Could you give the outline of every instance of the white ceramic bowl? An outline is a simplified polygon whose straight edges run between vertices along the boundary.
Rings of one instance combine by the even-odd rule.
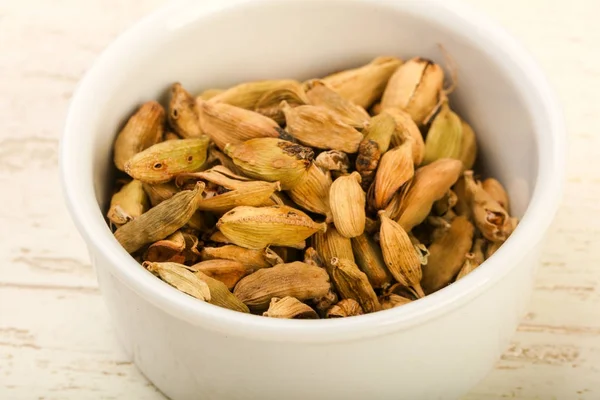
[[[507,344],[527,304],[542,239],[554,214],[561,194],[564,160],[564,133],[561,115],[543,75],[523,49],[489,19],[455,2],[359,0],[333,1],[204,0],[171,3],[124,34],[104,53],[82,81],[72,101],[61,148],[62,178],[70,211],[86,242],[121,343],[144,374],[161,390],[173,399],[390,399],[451,399],[462,395],[489,372]],[[508,187],[514,213],[523,219],[513,235],[491,259],[463,280],[423,299],[396,309],[348,319],[312,321],[270,319],[234,312],[195,300],[158,280],[135,262],[114,239],[103,218],[111,176],[111,146],[119,125],[143,101],[162,97],[171,83],[177,80],[194,93],[210,87],[223,87],[247,80],[282,77],[307,78],[362,64],[379,55],[425,56],[443,63],[436,43],[441,43],[456,61],[459,74],[458,89],[451,100],[477,132],[485,166]]]

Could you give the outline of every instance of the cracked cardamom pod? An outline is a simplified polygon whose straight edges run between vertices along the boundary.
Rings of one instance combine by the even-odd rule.
[[[240,312],[249,313],[248,307],[233,294],[229,290],[225,284],[218,280],[211,277],[200,271],[195,271],[193,274],[208,285],[211,297],[208,303],[218,306]]]
[[[143,214],[148,208],[148,199],[146,194],[143,189],[143,183],[137,180],[133,180],[126,184],[116,193],[112,196],[109,209],[107,216],[110,221],[117,226],[123,225]]]
[[[169,105],[169,123],[176,132],[179,135],[184,138],[197,138],[203,135],[200,125],[199,117],[195,99],[184,89],[180,83],[174,83],[171,88],[171,97]]]
[[[362,129],[368,126],[370,117],[366,110],[343,97],[320,80],[313,80],[304,84],[307,86],[306,95],[311,105],[323,107],[335,113],[341,121],[357,129]]]
[[[238,281],[247,275],[253,272],[254,269],[238,261],[219,259],[211,259],[213,260],[202,261],[189,268],[195,272],[201,271],[200,272],[225,284],[228,290],[232,290]]]
[[[396,147],[401,145],[406,142],[410,142],[412,147],[413,160],[415,167],[421,164],[423,160],[425,149],[425,144],[421,132],[409,114],[399,109],[386,109],[381,113],[390,115],[395,119],[396,127],[391,139],[391,147]]]
[[[504,242],[512,232],[514,228],[510,217],[505,209],[487,192],[483,188],[480,183],[474,180],[472,171],[466,171],[464,174],[466,194],[470,204],[473,217],[475,224],[485,238],[493,242]]]
[[[369,63],[363,66],[356,68],[342,71],[328,76],[321,80],[342,96],[357,105],[367,109],[376,101],[380,98],[384,91],[389,79],[397,68],[402,64],[402,60],[395,57],[377,57]]]
[[[451,159],[441,159],[416,170],[414,177],[403,193],[400,202],[397,221],[406,231],[409,231],[415,226],[421,223],[429,214],[434,202],[442,198],[457,180],[462,169],[462,161]]]
[[[295,81],[288,81],[290,82],[265,93],[257,102],[255,107],[255,111],[274,120],[279,124],[285,123],[285,116],[282,109],[282,102],[285,102],[293,107],[303,105],[309,104],[309,100],[301,84]]]
[[[381,158],[374,182],[374,208],[380,210],[386,207],[396,192],[407,182],[414,176],[414,168],[410,143],[405,143],[386,152]]]
[[[285,115],[286,125],[286,131],[303,144],[321,149],[330,149],[343,151],[347,153],[353,153],[357,152],[359,144],[364,136],[361,133],[351,126],[341,121],[335,113],[326,108],[310,105],[297,106],[293,108],[286,103],[283,103],[282,108]]]
[[[464,216],[458,216],[452,222],[449,229],[433,241],[429,248],[429,256],[427,265],[423,269],[422,285],[426,293],[432,293],[446,286],[451,283],[459,272],[465,260],[465,256],[471,249],[473,242],[474,227]]]
[[[364,137],[359,146],[358,153],[356,160],[356,169],[361,175],[362,180],[361,185],[363,190],[367,191],[374,179],[375,175],[381,156],[388,150],[392,136],[396,129],[396,124],[394,119],[389,113],[383,113],[372,118],[367,128],[363,131]]]
[[[238,145],[229,144],[225,147],[224,151],[244,174],[250,177],[271,182],[279,181],[283,190],[291,189],[305,178],[314,154],[312,149],[284,140],[272,138],[260,138],[249,140]]]
[[[425,143],[425,153],[423,163],[428,164],[439,159],[445,158],[460,159],[462,151],[463,133],[463,125],[459,116],[451,110],[447,101],[442,104],[442,107],[433,120],[430,126]]]
[[[287,296],[282,298],[274,297],[271,299],[268,310],[261,315],[272,318],[295,319],[318,319],[318,315],[311,307],[295,298],[296,297]]]
[[[333,225],[329,225],[325,232],[318,232],[312,237],[313,245],[321,257],[322,260],[324,260],[326,269],[331,273],[331,268],[330,259],[335,258],[346,259],[354,261],[354,257],[351,240],[341,235]]]
[[[313,163],[320,168],[325,171],[334,171],[346,174],[350,168],[350,164],[349,159],[347,154],[341,151],[335,150],[331,150],[327,151],[324,151],[318,154]]]
[[[188,172],[192,172],[200,169],[206,160],[208,143],[209,141],[207,137],[192,139],[185,139],[162,142],[154,145],[133,156],[125,165],[125,172],[134,178],[147,183],[162,183],[167,182],[178,174]]]
[[[233,293],[253,311],[262,311],[266,309],[273,297],[284,297],[289,296],[294,297],[301,301],[305,301],[323,297],[329,293],[331,287],[328,274],[324,269],[297,261],[259,270],[241,279],[236,286]]]
[[[487,178],[482,182],[482,186],[485,191],[501,206],[508,212],[510,212],[509,207],[509,199],[507,193],[501,183],[497,180],[493,178]]]
[[[130,117],[123,129],[119,133],[115,141],[114,148],[114,161],[115,165],[119,170],[124,171],[125,163],[136,154],[157,143],[162,139],[165,119],[165,112],[162,106],[155,101],[150,101],[145,103],[138,109],[134,115]]]
[[[359,303],[364,312],[369,313],[379,311],[381,307],[376,294],[365,273],[363,273],[353,261],[342,259],[334,258],[331,260],[332,270],[331,278],[340,296],[344,299],[353,299]]]
[[[152,208],[137,218],[119,228],[114,234],[115,237],[128,253],[132,253],[138,250],[146,244],[155,242],[165,238],[173,233],[185,225],[196,211],[198,204],[202,199],[202,194],[205,185],[202,183],[198,183],[194,190],[184,191],[178,193],[169,199]]]
[[[241,83],[221,92],[210,99],[210,103],[224,103],[241,108],[249,110],[255,109],[260,99],[268,93],[282,88],[286,88],[298,83],[298,81],[281,79],[282,80],[264,80]]]
[[[144,262],[143,266],[149,271],[180,291],[198,299],[209,302],[211,301],[211,293],[208,285],[202,280],[184,266],[180,264],[171,262]]]
[[[355,260],[360,270],[366,274],[373,288],[384,288],[390,285],[393,279],[385,264],[380,248],[370,237],[364,234],[351,239]]]
[[[270,245],[303,248],[304,244],[300,247],[301,243],[317,231],[324,231],[327,227],[325,223],[316,223],[308,216],[299,210],[286,206],[253,207],[241,206],[235,208],[222,216],[217,223],[217,227],[230,241],[239,246],[251,249],[261,249]]]
[[[379,216],[381,221],[380,234],[380,244],[384,260],[388,269],[395,279],[401,284],[411,289],[418,298],[423,297],[425,295],[421,286],[422,270],[421,266],[423,261],[417,249],[402,226],[389,218],[384,211],[379,211]]]
[[[412,300],[393,293],[379,297],[380,302],[383,310],[385,310],[401,306],[412,302]]]
[[[360,185],[361,178],[359,173],[356,171],[349,175],[340,177],[332,183],[329,194],[331,211],[334,224],[338,232],[343,236],[350,238],[361,235],[364,231],[366,218],[365,209],[365,194]]]
[[[359,303],[355,299],[348,298],[340,301],[336,304],[331,307],[326,313],[326,318],[343,318],[353,316],[363,315],[363,311]]]
[[[225,245],[220,247],[205,247],[201,250],[200,255],[201,260],[205,261],[218,259],[222,259],[240,262],[246,266],[253,269],[267,268],[284,262],[273,250],[268,248],[259,250],[248,249],[234,245]]]
[[[249,182],[243,182],[242,188],[235,189],[209,198],[205,198],[199,205],[197,209],[220,214],[224,213],[238,206],[262,206],[267,204],[272,194],[276,191],[280,191],[280,186],[278,182],[251,181]]]
[[[197,105],[199,112],[201,129],[205,134],[209,136],[219,149],[224,150],[227,144],[237,145],[251,139],[268,137],[275,138],[279,137],[281,128],[275,121],[256,112],[224,103],[214,103],[212,101],[198,101]]]
[[[144,261],[157,262],[173,262],[183,264],[196,262],[200,255],[197,248],[198,240],[196,236],[181,231],[177,231],[166,238],[158,241],[149,246],[144,257]]]
[[[393,108],[397,108],[405,111],[409,113],[414,121],[419,125],[423,125],[438,103],[440,95],[442,91],[444,78],[444,73],[441,67],[432,61],[419,57],[415,57],[401,65],[390,78],[382,97],[381,102],[382,109]]]
[[[287,192],[292,201],[306,210],[326,216],[326,222],[331,222],[332,218],[329,197],[329,193],[332,181],[329,171],[324,171],[312,163],[307,171],[306,177]]]

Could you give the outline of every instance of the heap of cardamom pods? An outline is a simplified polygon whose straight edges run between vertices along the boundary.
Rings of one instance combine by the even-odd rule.
[[[155,101],[146,102],[131,116],[117,136],[114,147],[114,163],[119,172],[107,216],[115,236],[124,249],[153,274],[188,295],[225,308],[277,318],[333,318],[353,316],[401,306],[441,289],[471,272],[495,252],[516,227],[517,220],[509,216],[509,201],[503,186],[492,177],[479,182],[473,171],[477,153],[476,136],[472,128],[452,109],[444,86],[444,71],[437,63],[418,57],[404,62],[394,57],[380,57],[365,65],[309,81],[269,80],[244,83],[224,90],[210,88],[195,98],[177,83],[172,86],[167,110]]]

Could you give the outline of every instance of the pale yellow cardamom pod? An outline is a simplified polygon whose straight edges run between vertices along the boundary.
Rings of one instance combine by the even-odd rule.
[[[291,199],[298,205],[306,210],[326,216],[326,222],[332,222],[332,217],[330,205],[329,193],[332,182],[331,176],[329,171],[324,171],[312,163],[307,172],[306,178],[301,181],[290,190],[287,193]]]
[[[397,221],[406,231],[410,231],[413,227],[421,223],[429,214],[434,202],[442,198],[457,180],[462,169],[462,161],[451,159],[440,159],[426,166],[417,169],[414,177],[404,192],[400,201],[400,206]]]
[[[282,298],[274,297],[271,299],[268,310],[261,315],[272,318],[295,319],[318,319],[318,315],[311,307],[295,298],[296,297],[287,296]]]
[[[320,168],[325,171],[334,171],[346,174],[350,168],[350,164],[349,159],[347,154],[341,151],[335,150],[331,150],[327,151],[324,151],[318,154],[313,163]]]
[[[119,228],[115,233],[115,237],[127,252],[132,253],[138,250],[146,244],[155,242],[165,238],[184,226],[190,219],[197,209],[199,203],[202,199],[202,194],[205,185],[199,182],[194,190],[179,192],[169,199],[152,208],[137,218]]]
[[[332,183],[329,194],[331,211],[333,217],[333,221],[338,232],[343,236],[350,238],[361,235],[364,232],[366,216],[365,211],[365,194],[360,185],[361,178],[359,173],[356,171],[349,175],[340,177]]]
[[[380,297],[379,299],[383,310],[385,310],[401,306],[412,302],[412,300],[408,298],[392,293]]]
[[[212,165],[217,163],[231,171],[239,175],[241,172],[231,159],[231,158],[226,155],[218,149],[215,144],[211,143],[208,150],[208,159],[207,164]]]
[[[396,124],[394,119],[388,112],[374,117],[370,121],[369,126],[363,131],[364,137],[359,146],[358,154],[356,160],[356,169],[361,175],[362,180],[361,185],[366,192],[375,178],[375,173],[377,169],[381,156],[388,150],[392,136],[396,129]]]
[[[380,243],[383,257],[389,271],[399,283],[411,289],[418,298],[423,297],[424,293],[421,287],[422,269],[422,257],[411,241],[407,233],[402,226],[389,218],[384,211],[380,211],[379,214],[381,222],[380,235]]]
[[[357,152],[359,144],[364,136],[361,133],[351,126],[341,121],[334,112],[322,107],[307,105],[292,107],[285,103],[282,106],[286,121],[286,131],[303,144],[321,149],[330,149],[343,151],[347,153],[353,153]]]
[[[425,143],[425,153],[423,163],[428,164],[442,158],[447,158],[460,159],[462,151],[463,133],[463,125],[459,116],[450,109],[447,100],[442,106],[440,110],[433,120],[429,129]]]
[[[375,288],[384,288],[390,285],[393,279],[385,264],[380,248],[368,235],[364,234],[351,239],[353,249],[356,262],[361,271],[365,273],[367,276],[371,285]]]
[[[202,131],[209,136],[219,149],[223,150],[227,144],[240,144],[250,139],[271,137],[275,138],[279,137],[281,129],[275,121],[256,112],[245,109],[224,103],[213,103],[211,99],[211,102],[203,101],[196,102],[199,111],[200,123]]]
[[[237,261],[220,259],[213,259],[211,260],[207,260],[193,265],[193,266],[189,268],[195,272],[201,271],[200,272],[225,284],[228,290],[233,290],[237,282],[245,276],[253,272],[253,268],[247,265]]]
[[[220,247],[205,247],[201,250],[200,255],[202,261],[221,259],[236,261],[241,263],[250,268],[254,269],[267,268],[280,263],[284,261],[275,253],[270,249],[263,249],[259,250],[249,249],[234,245],[225,245]]]
[[[169,122],[178,135],[184,138],[197,138],[203,135],[200,125],[199,117],[195,99],[184,89],[180,83],[174,83],[171,89],[171,97],[169,105]]]
[[[410,142],[412,147],[413,161],[415,166],[418,166],[422,163],[425,151],[425,146],[422,134],[417,126],[409,114],[399,109],[385,109],[381,114],[389,114],[394,118],[396,125],[396,129],[395,129],[391,139],[391,147],[396,147],[401,145],[406,142]]]
[[[209,302],[211,301],[211,293],[209,287],[204,281],[200,279],[183,265],[177,263],[167,262],[163,263],[153,262],[146,262],[142,265],[149,271],[161,278],[164,281],[180,291],[198,299]]]
[[[198,100],[205,100],[203,101],[209,100],[214,97],[224,92],[224,90],[223,89],[211,88],[212,89],[207,89],[205,90],[199,95],[197,97]]]
[[[359,303],[355,299],[348,298],[340,301],[327,310],[326,315],[327,318],[342,318],[354,316],[363,315],[363,311]]]
[[[391,149],[382,156],[376,174],[374,185],[374,208],[380,210],[385,208],[398,190],[414,176],[414,167],[410,143],[406,143],[398,147]]]
[[[332,269],[331,278],[338,292],[343,299],[352,299],[358,302],[363,310],[367,313],[378,311],[381,309],[377,296],[365,273],[362,272],[354,262],[350,260],[333,258],[331,261]]]
[[[369,125],[370,116],[363,107],[357,105],[350,101],[328,86],[322,80],[313,80],[304,84],[307,86],[306,95],[311,105],[323,107],[328,109],[336,114],[341,121],[357,129],[363,129]]]
[[[242,188],[235,189],[203,200],[199,205],[197,209],[220,214],[224,213],[238,206],[262,206],[266,204],[274,192],[280,190],[280,186],[278,182],[251,181],[249,182],[243,182]]]
[[[133,156],[125,165],[125,172],[134,178],[147,183],[162,183],[167,182],[178,174],[196,171],[205,163],[207,157],[208,137],[200,137],[202,138],[175,140],[163,142],[154,145]]]
[[[509,198],[506,191],[501,183],[497,180],[493,178],[487,178],[482,182],[482,186],[485,191],[499,204],[508,212],[510,212],[509,205]]]
[[[210,103],[226,103],[241,108],[251,110],[255,109],[260,99],[268,93],[282,88],[286,88],[298,83],[298,81],[281,79],[282,80],[266,80],[247,82],[234,86],[215,95],[210,98]]]
[[[293,107],[303,105],[309,104],[309,100],[302,85],[298,82],[294,81],[289,81],[289,83],[280,86],[264,94],[257,102],[255,107],[255,111],[274,120],[279,124],[285,123],[285,116],[282,109],[282,102],[285,102]]]
[[[115,141],[114,148],[114,161],[115,165],[119,170],[124,171],[125,163],[136,154],[157,143],[162,139],[164,128],[165,116],[165,112],[162,106],[155,101],[150,101],[143,104],[127,122],[123,129],[119,133]]]
[[[322,260],[324,260],[326,269],[331,273],[331,268],[330,259],[335,258],[346,259],[354,261],[352,243],[350,239],[341,235],[333,225],[329,225],[326,232],[318,232],[312,237],[313,245],[321,257]]]
[[[116,193],[112,196],[109,210],[107,214],[108,219],[113,223],[118,226],[125,224],[143,214],[148,208],[148,198],[143,188],[142,182],[137,180],[133,180],[126,184]]]
[[[438,102],[443,89],[444,73],[441,67],[433,61],[418,57],[416,57],[408,61],[398,68],[390,78],[382,97],[381,102],[382,109],[393,108],[398,108],[408,112],[417,124],[422,125],[426,123],[428,117],[434,110]]]
[[[423,269],[423,274],[422,285],[426,293],[432,293],[446,286],[452,282],[462,267],[465,260],[465,256],[471,249],[473,242],[474,227],[464,216],[458,216],[453,220],[449,229],[433,241],[429,248],[430,253],[427,264]]]
[[[227,145],[224,150],[227,155],[231,157],[236,166],[246,175],[253,178],[273,182],[280,181],[282,189],[287,190],[291,189],[305,178],[314,154],[312,149],[285,140],[270,138],[250,139],[243,143],[235,145],[231,144]]]
[[[402,60],[395,57],[377,57],[369,63],[363,66],[357,68],[341,71],[321,79],[334,90],[353,103],[366,109],[379,99],[383,93],[390,77],[398,67],[402,64]]]
[[[286,206],[254,207],[241,206],[235,208],[222,216],[217,223],[217,228],[234,244],[251,249],[260,249],[271,245],[304,248],[303,241],[318,231],[324,231],[327,227],[325,223],[316,223],[308,216],[299,210]]]
[[[193,274],[209,286],[211,297],[208,303],[218,306],[240,312],[249,313],[248,307],[230,291],[224,283],[207,275],[200,271],[195,271]]]
[[[266,309],[273,297],[284,297],[289,296],[294,297],[301,301],[305,301],[320,298],[328,294],[331,286],[327,272],[322,268],[306,264],[302,262],[293,262],[286,264],[282,264],[269,268],[261,269],[241,279],[236,286],[233,293],[253,311],[262,311]]]

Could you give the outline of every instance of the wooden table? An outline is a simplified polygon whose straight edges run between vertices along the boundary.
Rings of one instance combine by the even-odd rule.
[[[0,1],[0,360],[0,399],[165,399],[124,356],[116,341],[83,243],[65,210],[58,176],[57,151],[68,102],[79,79],[99,54],[120,32],[161,4],[161,0],[102,0],[88,1],[63,0]],[[530,311],[494,371],[465,398],[470,399],[600,399],[600,247],[593,246],[600,237],[600,121],[598,117],[598,97],[600,93],[600,30],[597,26],[598,0],[536,1],[469,0],[491,15],[525,43],[542,65],[562,100],[570,133],[568,180],[563,204],[548,237]]]

